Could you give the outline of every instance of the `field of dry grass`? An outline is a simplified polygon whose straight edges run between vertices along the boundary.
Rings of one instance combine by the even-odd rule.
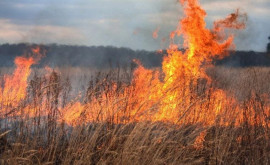
[[[139,121],[128,119],[123,122],[114,122],[108,119],[98,120],[90,122],[82,122],[76,125],[69,125],[59,119],[60,115],[57,109],[75,100],[85,103],[95,97],[100,99],[100,92],[106,92],[115,81],[121,93],[121,88],[131,84],[132,70],[126,69],[119,69],[99,71],[87,68],[59,68],[49,74],[41,69],[34,69],[28,81],[27,97],[16,106],[5,106],[1,103],[0,136],[0,164],[266,164],[270,164],[269,118],[265,113],[269,104],[264,97],[270,95],[269,78],[270,68],[236,68],[216,67],[207,70],[213,81],[210,88],[223,89],[230,95],[234,95],[243,108],[242,113],[244,118],[242,123],[236,125],[234,119],[228,120],[226,116],[219,116],[212,125],[204,125],[199,122],[191,122],[187,124],[178,124],[167,122]],[[28,104],[33,105],[36,115],[32,116],[23,111]],[[45,100],[45,107],[50,110],[48,115],[42,116],[43,107],[39,106],[41,100]],[[0,72],[2,80],[4,74],[13,72],[7,68],[2,68]],[[233,105],[229,105],[223,108],[230,112],[235,110]],[[18,115],[9,115],[14,112],[23,112]],[[202,98],[210,103],[212,98]],[[223,125],[223,118],[227,119],[227,124]],[[118,117],[111,114],[111,118]],[[108,90],[108,99],[111,94]],[[179,115],[179,120],[184,119]],[[132,97],[131,94],[124,97]],[[184,105],[188,107],[193,105]]]

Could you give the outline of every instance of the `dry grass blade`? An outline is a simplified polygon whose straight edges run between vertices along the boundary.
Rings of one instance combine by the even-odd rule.
[[[5,132],[1,134],[0,133],[0,138],[4,137],[5,136],[10,132],[12,131],[10,130],[9,130]]]

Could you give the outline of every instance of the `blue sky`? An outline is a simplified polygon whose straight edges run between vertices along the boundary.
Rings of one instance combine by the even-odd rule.
[[[0,43],[16,43],[20,42],[43,43],[51,43],[85,45],[110,45],[120,47],[128,47],[134,49],[138,49],[155,50],[168,47],[166,43],[162,42],[162,38],[167,38],[169,34],[177,25],[178,20],[183,16],[181,7],[176,0],[75,0],[0,0]],[[211,27],[212,23],[215,19],[220,19],[239,8],[242,12],[246,12],[248,16],[247,27],[246,29],[236,33],[236,38],[235,42],[238,50],[246,50],[265,51],[268,40],[268,36],[270,36],[270,0],[248,0],[201,0],[201,4],[206,10],[208,14],[206,20],[207,26]],[[159,36],[156,40],[152,38],[152,32],[159,27]]]

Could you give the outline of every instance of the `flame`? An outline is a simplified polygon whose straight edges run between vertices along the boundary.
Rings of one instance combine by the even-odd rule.
[[[205,125],[210,125],[214,124],[216,120],[220,120],[224,125],[228,125],[225,120],[230,118],[230,122],[236,115],[235,123],[240,125],[245,119],[241,113],[246,112],[253,116],[259,117],[252,110],[252,105],[247,104],[245,108],[239,106],[234,98],[227,95],[225,91],[211,87],[212,80],[206,73],[206,69],[212,66],[212,60],[215,58],[222,58],[229,54],[227,51],[234,48],[233,40],[234,38],[229,29],[241,29],[245,28],[246,14],[240,14],[239,10],[222,20],[215,21],[212,29],[207,29],[205,21],[206,13],[201,7],[197,0],[180,0],[181,5],[184,7],[184,18],[180,20],[175,31],[171,32],[170,37],[171,43],[167,50],[167,56],[164,57],[161,68],[151,69],[145,68],[139,61],[135,60],[138,65],[133,74],[133,78],[131,84],[126,84],[122,85],[120,90],[117,82],[108,82],[109,85],[104,85],[100,91],[92,90],[88,97],[88,101],[81,102],[74,100],[61,107],[57,99],[60,91],[58,79],[53,70],[49,68],[46,70],[51,73],[46,75],[44,79],[49,79],[49,84],[45,84],[40,83],[42,87],[40,93],[46,95],[48,98],[40,98],[38,107],[34,101],[25,107],[24,111],[34,117],[40,110],[44,110],[38,115],[46,116],[50,119],[55,117],[58,122],[64,122],[70,125],[77,125],[85,123],[104,121],[116,123],[121,123],[146,121],[157,122],[155,121],[167,122],[175,124],[180,124],[201,123]],[[3,88],[0,88],[0,99],[3,105],[19,106],[20,102],[26,98],[27,80],[31,71],[30,67],[34,64],[42,57],[39,48],[34,48],[31,52],[37,56],[33,57],[16,57],[15,62],[17,67],[12,75],[5,75]],[[184,40],[181,47],[185,48],[180,50],[179,45],[174,42],[175,37],[182,37]],[[153,32],[153,38],[157,38],[159,28]],[[199,145],[204,136],[203,133],[196,143]],[[234,111],[227,111],[229,106]],[[253,120],[253,125],[257,122]]]
[[[71,104],[66,107],[65,108],[65,109],[61,111],[64,112],[61,117],[64,122],[70,125],[77,125],[81,123],[80,118],[84,112],[84,107],[80,102],[76,102],[73,104]]]
[[[21,100],[25,99],[26,96],[27,80],[31,72],[31,66],[39,61],[41,53],[40,54],[40,49],[38,46],[37,48],[33,48],[32,51],[35,56],[33,57],[25,58],[27,57],[16,57],[14,61],[16,68],[13,73],[12,75],[5,75],[4,78],[4,82],[3,89],[0,85],[0,100],[3,106],[18,106]]]
[[[200,6],[196,0],[180,1],[184,8],[185,17],[180,21],[176,30],[171,33],[171,38],[172,42],[167,51],[167,55],[163,60],[161,72],[149,70],[144,68],[140,65],[134,73],[134,83],[138,89],[136,92],[137,95],[136,100],[145,100],[146,97],[149,103],[144,109],[149,109],[152,105],[156,104],[160,105],[157,111],[151,118],[152,121],[168,121],[176,123],[179,123],[181,116],[188,116],[187,113],[191,108],[199,111],[196,106],[197,98],[201,98],[193,90],[197,87],[199,79],[206,79],[208,83],[212,81],[205,72],[205,68],[210,67],[213,58],[217,57],[221,58],[225,56],[228,49],[231,48],[233,39],[232,35],[227,38],[223,38],[224,34],[219,33],[224,31],[224,28],[234,28],[239,29],[244,28],[244,22],[242,22],[237,19],[240,14],[238,10],[235,14],[232,14],[225,19],[215,22],[213,30],[206,29],[206,24],[204,20],[206,13]],[[218,107],[222,106],[219,99],[225,99],[227,95],[222,91],[215,91],[211,95],[216,102],[212,103]],[[175,37],[183,34],[185,51],[184,52],[179,50],[178,45],[174,44],[173,40]],[[220,114],[221,108],[214,108],[216,112],[202,112],[205,114],[211,113],[214,122],[216,114]],[[160,75],[163,75],[163,80],[160,80]],[[204,119],[203,114],[199,118]],[[199,106],[204,106],[201,102]],[[193,114],[193,118],[197,115]],[[192,118],[187,121],[192,121]]]

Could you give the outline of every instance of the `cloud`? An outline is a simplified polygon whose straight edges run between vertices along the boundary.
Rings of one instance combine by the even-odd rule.
[[[30,25],[18,25],[13,23],[9,20],[5,19],[0,19],[0,42],[3,43],[7,42],[14,43],[22,42],[39,43],[54,43],[71,44],[78,43],[83,44],[84,38],[84,36],[77,30],[73,28],[68,27],[56,26],[47,25],[43,26],[34,26],[34,27]]]

